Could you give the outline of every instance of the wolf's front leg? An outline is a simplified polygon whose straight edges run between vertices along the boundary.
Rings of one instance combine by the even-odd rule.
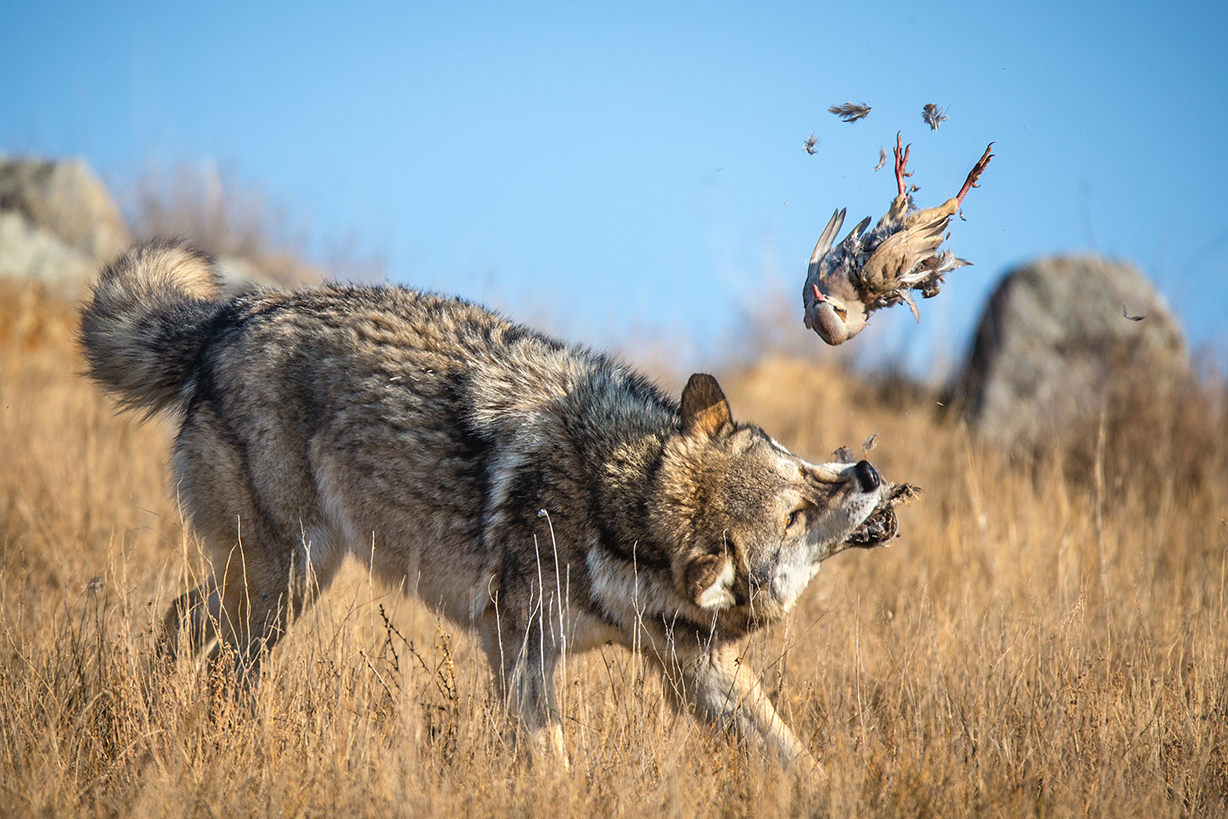
[[[561,654],[548,635],[544,635],[538,626],[519,627],[510,622],[498,622],[492,614],[483,621],[480,628],[483,644],[496,679],[496,684],[518,736],[527,739],[533,758],[538,759],[554,756],[566,769],[569,765],[555,694],[554,673]]]
[[[742,740],[763,745],[776,753],[784,764],[797,764],[806,760],[817,761],[783,721],[762,689],[755,675],[740,663],[736,645],[691,650],[675,650],[666,655],[656,655],[666,676],[664,687],[674,706],[682,710],[692,710],[701,719],[726,729],[733,729]]]

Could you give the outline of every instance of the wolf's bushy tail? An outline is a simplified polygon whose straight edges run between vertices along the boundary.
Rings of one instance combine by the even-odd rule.
[[[225,304],[220,277],[208,255],[174,242],[154,241],[134,247],[103,270],[89,303],[83,308],[80,339],[90,375],[127,408],[144,408],[150,415],[183,403],[201,351],[211,335],[211,326]]]

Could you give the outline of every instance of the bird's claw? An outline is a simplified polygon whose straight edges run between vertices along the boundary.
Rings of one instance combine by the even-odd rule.
[[[994,143],[990,142],[980,159],[969,173],[964,184],[956,198],[958,202],[962,204],[962,200],[972,188],[979,187],[978,181],[981,174],[985,169],[993,157],[992,150]]]
[[[894,150],[895,162],[895,172],[899,193],[901,196],[905,194],[906,190],[905,178],[913,176],[912,174],[906,171],[911,145],[905,146],[902,143],[901,132],[897,132],[897,144]]]

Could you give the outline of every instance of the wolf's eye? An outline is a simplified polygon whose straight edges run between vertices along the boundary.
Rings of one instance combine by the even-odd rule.
[[[788,514],[786,521],[786,530],[792,529],[797,522],[802,518],[802,509],[797,509]]]

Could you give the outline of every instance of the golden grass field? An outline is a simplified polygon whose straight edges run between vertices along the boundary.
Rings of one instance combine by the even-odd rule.
[[[152,667],[151,626],[204,567],[197,543],[184,529],[166,473],[170,425],[119,414],[79,373],[73,303],[29,284],[0,282],[0,816],[18,816],[881,816],[1203,816],[1228,814],[1228,424],[1222,388],[1196,387],[1176,400],[1157,400],[1143,388],[1123,391],[1100,420],[1036,457],[1009,459],[983,447],[921,387],[860,382],[841,370],[775,356],[721,377],[736,416],[757,422],[811,461],[879,433],[872,459],[887,478],[921,485],[924,495],[900,513],[903,536],[887,549],[842,554],[826,564],[790,620],[753,639],[745,654],[793,727],[823,759],[824,771],[790,772],[725,736],[670,714],[656,681],[630,653],[616,647],[569,659],[563,697],[571,770],[519,760],[491,692],[489,671],[468,634],[386,588],[372,587],[361,565],[354,563],[270,656],[255,698],[237,696],[204,665],[183,661],[169,672]]]

